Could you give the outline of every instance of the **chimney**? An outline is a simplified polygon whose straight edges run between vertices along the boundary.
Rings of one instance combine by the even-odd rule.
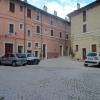
[[[43,8],[43,10],[47,12],[47,8],[48,10],[47,6],[44,5]]]
[[[57,11],[54,10],[54,15],[57,16]]]
[[[77,3],[77,9],[80,9],[80,3]]]

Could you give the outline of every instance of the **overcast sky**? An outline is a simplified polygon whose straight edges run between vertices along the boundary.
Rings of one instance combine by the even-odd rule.
[[[27,0],[29,4],[30,3],[32,5],[33,5],[41,9],[43,9],[43,6],[46,5],[48,9],[48,12],[52,14],[53,14],[54,10],[58,11],[57,12],[57,15],[62,18],[65,18],[66,15],[74,10],[78,9],[77,8],[76,4],[77,6],[77,3],[80,3],[81,7],[82,7],[96,0]]]

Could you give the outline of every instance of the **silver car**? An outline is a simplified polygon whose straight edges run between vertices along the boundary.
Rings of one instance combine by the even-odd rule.
[[[84,64],[84,66],[100,66],[100,53],[94,52],[89,52],[86,57]]]
[[[15,66],[20,65],[26,65],[27,61],[26,56],[25,54],[5,54],[4,56],[0,57],[0,64],[9,65]]]

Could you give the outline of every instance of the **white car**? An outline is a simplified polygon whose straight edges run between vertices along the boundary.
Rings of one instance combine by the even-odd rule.
[[[85,62],[84,61],[84,66],[100,66],[100,53],[95,52],[91,52],[87,54]]]
[[[27,63],[28,65],[35,64],[39,64],[40,60],[39,58],[34,56],[34,54],[29,53],[27,54],[26,55],[27,59]]]

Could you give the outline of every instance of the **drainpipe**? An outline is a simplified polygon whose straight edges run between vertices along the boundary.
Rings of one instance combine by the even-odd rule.
[[[66,29],[67,23],[65,21],[65,38],[64,49],[64,56],[68,55],[66,53],[66,31],[67,27]]]
[[[41,14],[41,45],[40,58],[42,61],[43,57],[43,51],[42,48],[43,50],[42,45],[42,40],[43,42],[42,35],[42,11]]]
[[[24,5],[24,53],[26,53],[26,5]]]

